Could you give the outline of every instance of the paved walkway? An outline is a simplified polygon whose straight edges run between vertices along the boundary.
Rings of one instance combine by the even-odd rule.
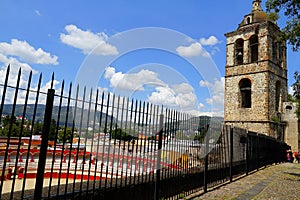
[[[269,166],[269,167],[260,169],[260,170],[238,179],[233,181],[232,183],[229,183],[217,188],[209,190],[209,192],[201,195],[200,193],[198,197],[192,199],[200,200],[215,199],[220,200],[218,199],[227,200],[231,199],[238,200],[246,200],[250,199],[259,200],[300,200],[300,164],[292,163],[281,163],[283,164]]]

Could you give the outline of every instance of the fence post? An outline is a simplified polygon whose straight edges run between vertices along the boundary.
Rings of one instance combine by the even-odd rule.
[[[208,173],[208,162],[209,146],[209,136],[210,138],[209,131],[209,125],[207,125],[207,130],[205,140],[205,150],[204,165],[204,193],[208,192],[207,191],[208,177],[207,171]]]
[[[161,158],[162,142],[163,125],[163,119],[164,115],[162,114],[160,114],[159,129],[159,135],[158,146],[157,163],[156,175],[155,188],[154,195],[155,193],[155,200],[159,200],[160,196],[160,174],[161,168],[160,170],[161,164]]]
[[[261,135],[257,134],[257,156],[256,154],[257,160],[256,158],[257,172],[259,170],[260,164],[259,165],[260,161],[260,157],[259,159],[260,154],[259,150],[260,152],[260,138],[259,140],[260,136]]]
[[[230,182],[232,182],[233,176],[233,127],[231,127],[230,130],[230,169],[229,167],[230,173]]]
[[[246,139],[247,137],[246,144],[246,175],[248,175],[249,171],[249,142],[250,138],[247,130],[246,137],[247,135]]]
[[[34,200],[40,200],[42,195],[43,186],[44,174],[46,161],[48,142],[48,138],[50,129],[52,114],[55,90],[53,89],[48,89],[46,105],[44,117],[44,122],[43,126],[42,139],[41,143],[39,159],[36,180],[34,195]]]

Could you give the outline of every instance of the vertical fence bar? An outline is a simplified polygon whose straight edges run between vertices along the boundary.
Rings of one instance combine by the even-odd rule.
[[[141,139],[140,139],[141,141],[139,142],[139,134],[143,132],[140,130],[142,125],[142,118],[143,114],[142,109],[142,101],[139,101],[139,104],[137,112],[138,113],[137,126],[137,142],[136,151],[135,160],[136,158],[135,165],[135,170],[137,174],[137,184],[140,184],[140,161],[141,149],[142,141],[142,137],[140,137]]]
[[[146,172],[145,176],[145,180],[143,180],[143,182],[147,182],[147,177],[148,179],[147,173],[149,173],[148,168],[149,168],[148,164],[149,158],[149,140],[150,142],[149,138],[150,134],[149,127],[151,126],[149,122],[148,123],[149,117],[149,103],[147,103],[146,115],[145,120],[145,133],[144,150],[144,160],[143,158],[144,162],[146,159],[146,163],[143,164],[143,170],[147,171]]]
[[[83,157],[83,165],[81,178],[83,179],[85,169],[85,165],[87,161],[88,163],[88,172],[86,186],[86,195],[87,195],[89,191],[90,178],[89,174],[90,175],[91,158],[92,150],[92,146],[90,146],[89,150],[89,154],[87,154],[87,148],[89,133],[89,128],[88,128],[90,124],[91,113],[92,105],[93,91],[91,88],[90,93],[90,98],[88,104],[89,104],[88,109],[88,114],[86,126],[87,126],[86,129],[85,139]],[[93,133],[92,135],[92,141],[93,139]],[[88,162],[87,160],[88,157]]]
[[[111,136],[109,136],[109,141],[106,141],[106,137],[108,133],[109,135],[108,124],[108,120],[109,115],[107,114],[109,110],[110,100],[110,93],[108,93],[106,99],[106,107],[105,114],[104,131],[104,141],[102,149],[101,169],[101,171],[100,177],[102,177],[102,175],[106,177],[104,182],[105,186],[104,185],[104,190],[106,193],[106,186],[108,169],[109,159],[109,150],[110,140]],[[102,178],[100,178],[100,182],[99,183],[100,187],[102,187],[103,181],[102,183]],[[103,172],[105,172],[105,175],[103,175]],[[106,157],[105,159],[105,155],[106,153]],[[106,166],[105,168],[105,164],[106,162]],[[108,145],[107,147],[105,146]],[[104,102],[104,98],[103,101]],[[104,103],[103,104],[104,107]]]
[[[120,135],[122,135],[123,130],[122,129],[123,122],[124,100],[122,105],[120,98],[122,97],[118,96],[117,111],[117,115],[116,119],[117,119],[115,126],[115,138],[114,143],[116,146],[116,142],[118,137],[118,133],[120,133]],[[117,159],[116,163],[117,163],[116,171],[115,188],[117,188],[118,183],[118,179],[119,167],[124,166],[120,165],[121,161],[120,159],[124,160],[123,159],[125,158],[121,155],[120,154],[121,142],[123,138],[120,136],[119,136],[117,148],[119,148],[116,150],[118,150],[116,154],[114,150],[114,156],[115,154],[117,155]],[[119,119],[120,126],[118,129],[118,121]],[[119,118],[119,111],[120,113],[120,121]],[[122,99],[124,99],[123,97]],[[122,177],[122,174],[121,175]]]
[[[205,144],[205,150],[204,165],[204,190],[205,194],[207,192],[208,178],[208,165],[209,143],[209,136],[210,138],[209,132],[209,128],[208,126],[210,125],[207,125],[206,131]]]
[[[246,138],[246,175],[248,175],[249,171],[249,150],[250,146],[249,148],[250,144],[249,145],[250,140],[249,142],[250,138],[247,130],[246,135],[247,133]]]
[[[184,170],[181,153],[181,146],[179,142],[180,142],[181,138],[180,138],[182,134],[180,134],[182,129],[184,129],[185,125],[184,123],[181,123],[181,125],[177,127],[181,130],[180,131],[176,131],[175,138],[176,138],[174,148],[174,152],[179,152],[175,154],[174,153],[174,157],[177,169],[179,169],[176,173],[176,174],[178,177],[178,181],[181,181],[181,179],[184,175]],[[182,114],[184,113],[177,112],[173,110],[172,112],[171,110],[172,115],[174,118],[176,122],[182,121],[180,122],[183,122],[185,118],[186,117]],[[177,193],[176,198],[180,198],[180,194],[178,194]]]
[[[8,65],[6,73],[5,80],[3,88],[2,97],[0,107],[0,124],[2,119],[2,114],[5,100],[7,87],[8,85],[8,81],[10,69],[10,65]],[[2,174],[1,172],[0,189],[0,198],[1,200],[2,192],[4,178],[3,177],[5,173],[5,168],[3,165]],[[4,163],[6,163],[6,160],[4,160]]]
[[[10,65],[8,65],[6,73],[4,85],[2,94],[2,98],[0,108],[0,116],[1,116],[3,115],[2,114],[4,105],[6,94],[7,87],[8,85],[8,81],[10,69]],[[0,118],[0,123],[2,119],[1,118],[1,117]],[[1,196],[1,191],[0,194]]]
[[[76,159],[74,178],[73,187],[75,189],[76,176],[78,163],[79,157],[80,145],[82,141],[81,141],[83,138],[82,130],[84,129],[83,126],[84,115],[86,99],[86,87],[84,87],[82,102],[81,107],[82,105],[81,109],[80,122],[79,129],[79,133],[80,135],[77,142]],[[79,187],[79,198],[81,198],[82,190],[82,186],[83,182],[82,175],[81,175]],[[79,163],[80,168],[82,171],[83,174],[83,169],[81,165],[83,163]],[[83,156],[85,156],[84,154]],[[78,174],[80,174],[79,172]]]
[[[230,131],[230,182],[232,182],[233,176],[233,129],[231,126]]]
[[[259,162],[260,164],[259,158],[260,154],[259,156],[260,152],[259,153],[260,149],[260,138],[259,140],[260,135],[258,133],[257,135],[257,141],[256,139],[257,144],[256,142],[257,147],[257,151],[256,154],[257,152],[256,158],[256,162],[257,172],[259,169],[260,165]]]
[[[7,137],[7,144],[4,152],[8,152],[9,148],[10,144],[9,146],[11,135],[12,129],[14,116],[16,105],[18,93],[20,81],[21,73],[21,69],[20,67],[18,74],[17,83],[16,85],[14,97],[13,106],[10,119],[9,126],[9,131]],[[4,182],[3,184],[6,168],[6,162],[8,154],[9,153],[6,153],[4,157],[3,164],[3,166],[1,176],[0,193],[0,199],[1,197],[3,186]],[[4,100],[5,99],[5,95],[3,95]],[[8,78],[8,74],[7,77],[5,78]],[[5,89],[7,86],[6,84]],[[2,117],[1,115],[0,117]]]
[[[151,142],[151,146],[152,144],[152,140],[150,137],[150,139],[148,138],[147,147],[147,164],[146,166],[148,174],[147,175],[149,176],[146,176],[146,180],[145,180],[147,183],[147,179],[150,183],[151,165],[151,160],[152,162],[151,155],[152,151],[150,149],[150,140]],[[148,137],[152,136],[151,131],[151,124],[152,116],[151,118],[152,110],[152,105],[148,103],[147,104],[147,117],[146,121],[148,124],[148,129],[147,127],[148,133]],[[148,168],[150,169],[148,173]],[[151,136],[150,135],[151,133]]]
[[[101,157],[100,162],[101,160],[100,167],[100,177],[103,177],[102,176],[103,164],[102,166],[103,160],[104,151],[105,141],[105,134],[103,137],[102,150],[101,155],[100,157],[99,154],[99,149],[100,139],[100,135],[98,136],[97,147],[96,157],[96,161],[95,165],[96,163],[95,169],[96,169],[97,169],[98,165],[98,158],[100,158]],[[103,116],[104,98],[104,92],[102,92],[101,102],[100,111],[99,126],[99,130],[98,128],[99,133],[101,133],[101,129]],[[99,190],[101,187],[101,178],[100,179],[99,184]],[[93,188],[96,188],[96,185],[95,182]],[[95,176],[96,174],[96,170],[95,170]]]
[[[107,163],[106,170],[105,185],[105,189],[109,188],[108,187],[108,180],[107,182],[108,178],[109,168],[109,164],[111,152],[111,148],[115,148],[116,147],[111,147],[112,145],[111,146],[112,135],[112,131],[114,115],[115,101],[115,95],[113,94],[111,106],[111,114],[110,118],[109,133],[110,134],[109,139],[108,151],[107,156],[108,154]],[[110,172],[113,173],[113,172],[114,171]],[[111,161],[112,163],[112,158]],[[111,184],[110,187],[112,186]]]
[[[59,173],[57,190],[57,194],[59,194],[60,189],[61,190],[60,186],[61,174],[63,167],[63,162],[66,162],[66,159],[64,161],[64,157],[66,158],[65,151],[69,151],[65,149],[67,137],[66,139],[67,127],[67,126],[69,119],[70,101],[71,103],[72,84],[70,84],[69,88],[69,92],[67,100],[67,108],[65,118],[65,123],[63,131],[63,141],[61,153],[60,158]],[[59,105],[58,115],[57,122],[56,132],[54,142],[55,140],[54,153],[53,161],[55,161],[56,145],[58,138],[58,132],[60,120],[61,110],[62,104],[63,92],[61,92],[61,99]],[[62,83],[62,88],[64,88],[64,80]],[[66,179],[68,179],[69,172],[67,175]],[[72,141],[68,141],[71,143],[72,143]]]
[[[22,119],[21,125],[19,138],[18,141],[17,153],[16,157],[18,158],[20,153],[21,144],[21,140],[23,135],[24,124],[26,112],[27,106],[29,95],[30,88],[32,75],[32,71],[31,70],[29,77],[27,85],[27,87],[25,101],[23,110]],[[13,199],[14,191],[16,176],[16,170],[14,170],[13,175],[13,180],[11,190],[11,194],[10,198]],[[18,163],[18,159],[16,159],[15,165],[14,169],[17,169]],[[29,154],[29,153],[30,152],[26,153]]]
[[[170,135],[171,141],[171,151],[172,151],[176,152],[177,144],[176,146],[174,140],[176,136],[176,132],[179,127],[175,127],[177,126],[174,124],[173,125],[173,129],[170,134],[172,135]],[[174,154],[172,155],[171,156],[171,162],[172,162],[171,164],[175,166],[177,168],[178,168],[178,166],[177,159],[175,154]],[[176,122],[179,121],[178,118],[178,114],[173,111],[169,111],[169,112],[171,116]],[[177,169],[176,172],[175,169],[176,168],[172,169],[172,172],[171,177],[175,177],[175,175],[179,173]]]
[[[76,109],[77,111],[77,106],[79,91],[79,86],[77,85],[75,101],[75,104],[73,108],[73,112],[72,127],[72,132],[70,140],[71,141],[70,143],[72,144],[70,144],[68,160],[67,167],[67,174],[69,174],[70,170],[71,162],[72,150],[73,146],[73,142],[75,126],[76,114],[77,114]],[[65,190],[65,195],[68,191],[68,178],[66,179]],[[69,95],[71,92],[72,88],[72,84],[70,84],[69,91]]]
[[[264,148],[263,155],[264,153],[263,158],[264,166],[266,169],[268,161],[267,158],[268,160],[267,154],[268,156],[268,143],[266,142],[268,142],[266,138],[265,137],[263,141],[264,141],[263,147],[264,145]]]
[[[157,161],[156,177],[155,186],[155,199],[158,200],[159,200],[160,194],[160,173],[161,163],[162,139],[163,128],[164,116],[163,114],[160,114],[159,129],[159,136],[158,147],[157,152],[158,150]]]
[[[57,140],[58,136],[58,129],[60,121],[61,111],[61,107],[63,98],[64,84],[64,80],[62,83],[62,87],[60,97],[59,107],[57,117],[56,129],[54,139],[54,145],[52,159],[51,170],[50,174],[49,186],[48,193],[48,197],[50,197],[51,193],[52,178],[53,174],[54,167],[56,155]],[[59,195],[60,181],[60,174],[58,178],[59,178],[57,188],[57,195]],[[59,171],[59,175],[61,171],[61,167]],[[50,137],[49,139],[51,140]],[[52,122],[52,119],[51,120]],[[64,148],[64,145],[63,146]],[[62,153],[63,155],[63,152]]]
[[[106,131],[107,121],[108,116],[106,113],[105,117],[104,126],[104,135],[102,147],[101,159],[100,170],[100,177],[103,175],[104,163],[105,146],[106,144],[106,137],[107,129]],[[99,122],[100,120],[99,129],[99,133],[102,123],[103,117],[104,117],[102,113],[103,113],[105,97],[104,94],[104,92],[102,92],[101,109],[100,113],[100,117]],[[101,177],[99,183],[99,190],[102,186],[102,179]],[[107,114],[108,108],[108,102],[107,105],[106,112]],[[107,99],[109,102],[110,95],[109,97],[109,93]],[[98,143],[99,145],[99,142]]]
[[[116,120],[114,128],[115,128],[114,133],[114,138],[111,139],[114,141],[113,146],[112,157],[113,155],[112,159],[111,163],[112,163],[111,169],[110,184],[110,188],[112,188],[113,184],[113,177],[115,169],[115,161],[116,151],[115,153],[116,147],[116,141],[118,133],[119,132],[117,122],[118,124],[119,116],[119,108],[120,100],[120,96],[118,96],[117,99],[117,104],[116,106],[112,105],[117,108],[116,109],[115,114],[116,112],[116,117],[115,115]],[[118,176],[116,173],[115,184],[117,184]],[[111,132],[112,136],[113,134],[112,130]],[[119,131],[121,132],[123,131],[121,130]],[[118,169],[118,165],[116,168]],[[119,142],[121,139],[120,137]],[[120,122],[122,123],[121,120]],[[118,164],[118,159],[117,162]],[[111,146],[111,143],[110,144]],[[119,159],[119,156],[118,157]]]
[[[34,194],[34,200],[39,200],[41,199],[43,187],[44,173],[46,161],[46,157],[48,144],[48,137],[50,129],[52,113],[54,98],[55,90],[53,89],[48,89],[47,97],[46,106],[44,117],[44,123],[43,128],[41,145],[40,150],[39,160],[37,173],[35,189]]]
[[[140,132],[142,132],[141,139],[140,154],[141,156],[139,162],[140,160],[139,165],[139,171],[141,167],[141,180],[143,184],[144,174],[144,169],[145,153],[145,148],[146,142],[145,137],[146,139],[145,125],[147,122],[145,124],[145,103],[143,100],[142,118],[141,127],[142,131]]]
[[[38,104],[39,96],[40,92],[40,88],[42,79],[42,74],[40,74],[37,88],[35,101],[34,106],[32,121],[32,125],[30,131],[29,143],[28,146],[27,151],[29,152],[31,148],[32,142],[32,138],[35,122],[36,115]],[[26,176],[24,176],[23,184],[22,186],[21,199],[25,198],[24,197],[26,182]],[[28,174],[27,173],[29,158],[29,154],[27,154],[26,161],[25,165],[24,174]]]
[[[151,160],[150,166],[152,173],[149,174],[149,181],[152,180],[153,182],[154,178],[154,169],[155,153],[156,137],[155,131],[156,129],[155,130],[156,123],[155,125],[156,119],[155,115],[156,111],[156,106],[151,104],[151,122],[153,125],[153,126],[152,130],[154,135],[152,139],[150,153],[151,151],[150,158],[150,162]]]
[[[128,184],[130,185],[131,184],[132,176],[132,172],[133,154],[134,148],[133,150],[133,145],[130,144],[130,142],[128,142],[128,152],[127,156],[128,154],[128,160],[130,157],[130,162],[129,164],[129,160],[127,165],[131,164],[129,165],[131,166],[127,166],[127,169],[129,169],[129,180]],[[131,101],[129,121],[129,126],[128,126],[130,130],[130,133],[133,129],[132,128],[132,123],[135,123],[131,121],[133,121],[133,114],[134,110],[133,112],[134,106],[134,100],[132,99]],[[127,172],[128,170],[126,170],[126,180],[128,176]],[[125,181],[125,186],[127,185],[127,181]],[[132,134],[134,132],[133,130]],[[135,139],[131,140],[134,141],[134,140]],[[129,102],[129,99],[128,100]]]
[[[132,166],[136,166],[135,163],[134,161],[133,163],[133,160],[136,161],[137,151],[138,153],[138,138],[135,138],[134,141],[132,148],[132,156],[131,169],[132,171]],[[137,131],[138,133],[138,130],[135,129],[138,129],[137,124],[138,107],[138,100],[136,100],[135,103],[135,110],[133,111],[134,113],[133,130],[134,134]],[[134,167],[133,178],[133,185],[137,184],[136,183],[136,167]],[[135,159],[133,159],[134,157]]]
[[[165,111],[165,115],[164,132],[164,140],[162,142],[162,147],[166,148],[166,142],[168,137],[167,136],[168,132],[170,129],[170,125],[173,123],[172,120],[168,114],[168,110],[170,109],[166,109]],[[164,164],[168,162],[168,153],[165,153],[165,156],[163,156],[162,161]],[[162,179],[166,179],[167,171],[165,170],[163,170],[161,175],[162,177]],[[167,166],[162,167],[164,168]]]
[[[175,123],[172,123],[176,120],[175,119],[172,115],[173,114],[169,108],[168,110],[168,114],[166,114],[170,117],[168,118],[171,118],[171,123],[167,123],[170,124],[167,131],[168,131],[166,136],[167,138],[168,151],[173,151],[174,153],[174,145],[172,145],[172,136],[171,136],[173,132],[175,129]],[[168,161],[169,166],[172,166],[174,161],[172,157],[172,155],[170,152],[168,157],[169,157]],[[174,171],[175,170],[169,167],[168,172],[168,179],[169,179]]]
[[[82,161],[81,166],[82,164],[81,173],[81,182],[80,189],[82,193],[83,189],[83,185],[82,185],[84,181],[83,177],[84,177],[85,166],[86,162],[87,154],[86,149],[87,149],[88,131],[89,131],[88,129],[90,121],[91,109],[92,99],[93,95],[93,91],[91,88],[90,92],[89,101],[87,102],[88,104],[87,116],[86,123],[85,132],[84,147]],[[88,193],[89,181],[89,176],[88,176],[86,185],[87,191],[86,189],[86,194]],[[91,149],[90,152],[91,154]],[[79,194],[81,195],[81,193]]]
[[[94,110],[93,121],[92,134],[93,132],[92,136],[90,156],[89,166],[88,177],[90,177],[92,165],[93,165],[94,171],[93,184],[91,189],[90,189],[87,187],[88,190],[93,190],[92,191],[92,195],[94,196],[95,190],[95,184],[96,178],[97,166],[95,162],[97,162],[98,161],[94,158],[96,157],[95,153],[98,150],[98,145],[96,146],[97,150],[95,152],[95,148],[94,141],[95,137],[96,119],[97,113],[98,99],[99,91],[97,88],[96,92]],[[88,191],[87,192],[86,194],[88,194]],[[98,139],[99,141],[99,138]]]
[[[125,182],[124,186],[126,187],[128,177],[127,176],[128,171],[127,168],[128,170],[129,152],[129,140],[127,140],[127,146],[126,143],[124,139],[123,148],[123,156],[124,158],[126,157],[126,162],[127,162],[125,166],[126,166],[125,173],[125,178],[124,182]],[[125,138],[129,137],[130,132],[127,133],[128,122],[129,110],[129,102],[130,102],[128,98],[126,99],[127,103],[126,101],[125,122],[124,121],[125,125],[125,128],[124,126],[125,132]],[[124,172],[124,161],[125,159],[123,159],[122,164],[122,174],[121,172],[122,176]],[[123,178],[121,178],[121,182],[120,185],[122,188],[122,182]],[[127,147],[127,151],[126,152],[126,147]]]
[[[92,193],[94,197],[95,192],[95,188],[97,173],[97,162],[99,145],[100,135],[98,135],[97,146],[96,144],[96,149],[94,149],[95,132],[96,128],[96,119],[98,108],[98,102],[99,94],[99,90],[97,89],[96,93],[96,97],[94,111],[93,128],[93,134],[91,147],[92,145],[94,153],[93,158],[91,156],[91,159],[94,160],[94,163],[93,162],[94,167],[94,176],[92,188]],[[100,128],[100,122],[99,124],[99,130]],[[100,134],[100,130],[98,133]],[[91,169],[91,164],[90,167]],[[90,171],[89,174],[90,176]]]

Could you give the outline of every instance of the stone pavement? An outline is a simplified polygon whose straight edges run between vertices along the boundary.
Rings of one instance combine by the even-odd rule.
[[[250,199],[259,200],[300,200],[300,164],[296,163],[281,163],[283,164],[274,165],[266,167],[252,173],[247,176],[240,177],[232,182],[210,190],[206,193],[198,194],[198,197],[193,197],[192,199],[200,200],[215,199],[220,200],[218,199],[227,200],[231,199],[238,200],[246,200]]]

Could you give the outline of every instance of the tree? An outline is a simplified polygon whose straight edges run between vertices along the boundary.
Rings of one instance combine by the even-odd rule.
[[[51,121],[49,133],[48,139],[51,141],[55,140],[56,130],[56,121],[53,119],[51,119]]]
[[[41,135],[42,134],[43,126],[40,122],[35,122],[34,125],[33,131],[33,135]]]
[[[64,129],[60,129],[58,132],[58,136],[57,137],[59,142],[63,143],[70,142],[71,142],[72,134],[73,134],[72,132],[72,128],[68,127],[67,126],[66,131]]]
[[[300,47],[300,23],[299,18],[300,20],[300,15],[298,12],[300,9],[300,3],[299,1],[291,0],[267,0],[266,3],[267,12],[269,12],[271,16],[274,16],[274,13],[277,14],[282,10],[287,18],[286,25],[283,29],[282,39],[284,40],[288,40],[288,43],[293,46],[292,47],[293,51],[298,51]]]
[[[292,84],[293,92],[294,90],[293,96],[296,102],[298,103],[296,112],[299,122],[300,120],[300,74],[297,70],[294,74],[295,83]]]
[[[20,135],[20,124],[16,117],[12,117],[8,115],[2,118],[2,128],[0,132],[1,137],[2,136],[6,136],[10,135],[12,137],[16,137]]]
[[[292,84],[292,87],[294,92],[293,96],[298,100],[300,100],[300,74],[297,70],[295,73],[294,71],[294,75],[295,83]]]
[[[292,102],[296,102],[297,104],[296,114],[298,118],[298,119],[300,123],[300,74],[297,70],[295,73],[294,71],[294,78],[295,82],[292,84],[293,94],[289,94],[288,99],[288,100]]]
[[[112,139],[116,139],[120,140],[129,141],[133,139],[134,137],[126,133],[126,132],[119,128],[112,130],[111,133],[111,137]]]
[[[8,115],[4,116],[2,119],[2,123],[3,127],[7,126],[8,125],[12,122],[13,123],[15,123],[16,119],[15,117],[12,118]]]
[[[10,117],[9,115],[5,115],[7,116],[2,117],[1,122],[2,120],[0,131],[0,135],[3,136],[8,136],[10,129],[10,136],[13,137],[17,137],[21,136],[24,137],[26,136],[30,136],[31,130],[31,125],[30,121],[27,121],[27,120],[23,122],[22,120],[18,119],[15,117]]]

